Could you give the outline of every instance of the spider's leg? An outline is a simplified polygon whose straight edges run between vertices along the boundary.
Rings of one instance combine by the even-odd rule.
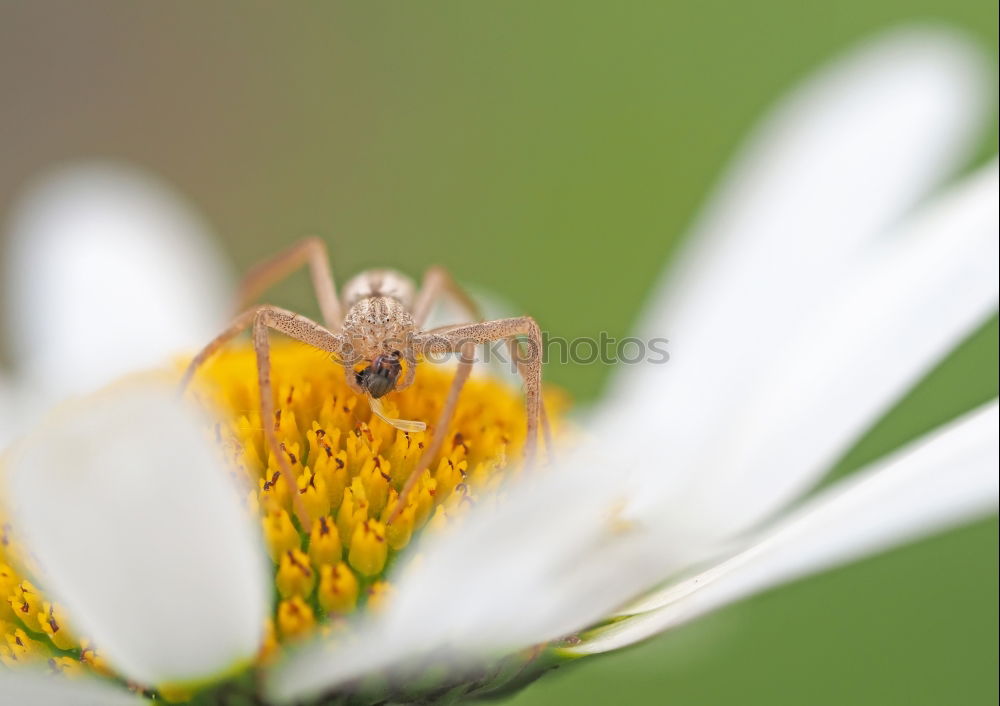
[[[481,321],[483,317],[480,309],[476,302],[458,285],[446,268],[435,266],[430,268],[425,272],[420,289],[416,296],[412,309],[412,314],[415,325],[420,329],[424,326],[433,306],[440,296],[446,296],[459,306],[469,321]]]
[[[285,453],[280,447],[274,427],[275,408],[273,392],[271,388],[268,329],[274,329],[292,338],[336,355],[341,355],[344,344],[344,337],[331,332],[316,322],[287,310],[267,305],[262,305],[252,308],[237,316],[232,325],[214,339],[193,358],[181,380],[181,390],[187,385],[199,367],[224,344],[252,324],[253,341],[256,358],[261,407],[261,421],[268,448],[278,461],[282,479],[287,485],[295,511],[304,527],[309,527],[309,518],[298,492],[291,466]]]
[[[424,326],[434,304],[439,297],[446,296],[461,309],[471,322],[479,322],[483,320],[482,312],[475,300],[457,283],[446,268],[434,265],[425,272],[421,287],[416,297],[413,309],[413,316],[416,327]],[[553,449],[550,424],[544,400],[541,400],[540,416],[547,457],[551,461],[554,453]],[[520,370],[523,355],[520,343],[514,338],[508,340],[508,346],[512,361],[518,366],[518,371],[523,377],[526,372]],[[405,389],[412,381],[412,372],[408,370],[407,377],[397,389]]]
[[[554,461],[555,453],[552,437],[550,423],[544,398],[540,399],[540,419],[547,460],[550,464]],[[522,363],[524,356],[520,341],[516,337],[507,339],[509,353],[512,361],[516,364],[519,373],[523,378],[529,372],[522,369]],[[536,355],[541,356],[541,351],[540,344],[536,348]]]
[[[250,304],[271,286],[287,277],[304,264],[308,263],[313,286],[320,308],[324,324],[328,329],[339,330],[343,324],[344,313],[336,293],[335,283],[330,269],[325,245],[323,241],[316,237],[309,237],[300,241],[288,249],[261,263],[248,272],[241,281],[238,291],[236,310],[239,311]]]
[[[405,507],[404,502],[422,473],[429,467],[439,452],[455,412],[461,391],[471,372],[474,361],[472,346],[465,346],[461,352],[457,368],[451,383],[446,400],[433,431],[430,442],[424,449],[401,490],[395,507],[388,519],[388,524],[392,523]]]
[[[423,327],[435,303],[442,297],[446,297],[459,306],[467,321],[482,321],[482,314],[477,304],[456,282],[447,270],[440,266],[433,266],[425,272],[421,285],[414,300],[411,313],[417,330]],[[404,390],[412,384],[415,375],[416,357],[410,345],[405,349],[405,358],[407,365],[405,376],[395,388],[399,391]],[[445,427],[451,422],[445,419]]]
[[[524,450],[524,463],[529,467],[533,464],[536,454],[541,402],[541,331],[532,317],[517,317],[442,328],[423,333],[416,337],[416,349],[427,355],[439,355],[462,352],[464,358],[472,346],[524,336],[533,352],[524,360],[519,360],[518,370],[525,384],[526,434]],[[416,482],[417,472],[412,472],[398,498],[395,514],[403,509],[408,494]],[[457,399],[457,386],[453,383],[452,391]],[[462,372],[461,367],[455,378]],[[468,377],[468,369],[463,376]]]

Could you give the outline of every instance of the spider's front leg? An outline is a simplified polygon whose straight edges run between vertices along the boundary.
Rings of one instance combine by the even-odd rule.
[[[274,329],[294,339],[338,356],[342,355],[345,340],[343,336],[331,332],[316,322],[290,311],[269,305],[262,305],[251,308],[239,315],[229,327],[202,349],[192,360],[184,374],[180,383],[181,391],[186,387],[197,370],[216,351],[252,324],[252,335],[256,358],[258,384],[260,393],[261,421],[267,446],[277,460],[281,477],[286,486],[292,500],[294,510],[304,528],[311,527],[310,518],[300,497],[292,468],[278,441],[274,424],[275,412],[274,394],[271,387],[268,329]]]
[[[442,297],[447,297],[463,311],[469,321],[481,321],[483,316],[478,305],[468,293],[458,285],[447,269],[440,266],[435,266],[428,269],[424,275],[421,288],[414,302],[412,313],[415,325],[419,328],[423,328],[435,302]]]
[[[475,300],[459,285],[446,268],[439,266],[433,266],[424,273],[422,286],[415,300],[412,312],[415,325],[419,328],[423,327],[436,301],[443,298],[449,299],[463,311],[469,322],[482,322],[484,317]],[[437,426],[441,439],[429,446],[415,470],[418,473],[430,465],[443,437],[444,431],[450,423],[451,417],[443,413]],[[510,337],[507,341],[509,353],[523,379],[531,372],[522,369],[525,358],[517,337]],[[544,401],[540,398],[540,419],[548,459],[552,461],[553,449],[550,426]],[[448,396],[457,398],[470,371],[461,361]],[[396,389],[404,389],[412,379],[412,366],[406,382]],[[447,329],[454,329],[459,326],[452,325],[434,330],[441,334]],[[446,405],[445,410],[454,410],[454,406]],[[434,454],[430,454],[431,449],[434,449]],[[461,326],[469,325],[464,322]]]
[[[442,422],[447,422],[453,414],[462,384],[469,374],[472,363],[472,348],[477,345],[525,337],[531,350],[526,360],[519,361],[518,368],[525,385],[526,429],[524,464],[529,468],[535,461],[541,404],[541,356],[542,348],[541,331],[532,317],[517,317],[441,328],[419,334],[414,340],[414,348],[425,357],[457,353],[461,354],[456,377],[457,384],[453,384],[441,416]],[[390,522],[400,513],[419,475],[434,457],[430,452],[435,445],[439,448],[447,424],[439,422],[435,437],[408,478],[400,493],[396,508],[390,518]]]
[[[541,402],[541,374],[542,340],[540,328],[532,317],[524,316],[448,327],[427,332],[416,337],[415,346],[425,357],[462,352],[472,346],[506,340],[525,338],[530,349],[527,356],[518,361],[518,369],[525,387],[525,402],[527,425],[524,453],[525,466],[532,465],[536,456]]]
[[[236,311],[241,311],[249,305],[271,286],[289,276],[304,264],[308,265],[314,291],[318,301],[325,326],[332,330],[339,330],[343,324],[343,311],[336,293],[336,287],[330,268],[325,243],[317,237],[308,237],[298,242],[286,250],[257,265],[242,278],[238,290]]]

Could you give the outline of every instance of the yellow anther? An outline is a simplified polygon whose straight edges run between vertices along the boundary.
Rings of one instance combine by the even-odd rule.
[[[364,576],[373,576],[379,574],[385,565],[388,547],[386,540],[384,523],[373,520],[368,520],[357,525],[352,536],[348,558],[350,565]]]
[[[15,598],[17,594],[17,587],[20,581],[19,577],[13,571],[10,567],[4,564],[0,564],[0,620],[4,620],[8,621],[16,618],[16,614],[14,608],[15,603],[11,599]]]
[[[431,531],[438,532],[443,530],[448,526],[449,518],[444,507],[439,504],[435,509],[433,514],[427,526]]]
[[[414,527],[414,522],[416,510],[416,505],[410,501],[397,517],[386,528],[386,539],[391,550],[398,551],[404,548],[410,541]],[[398,501],[398,496],[393,489],[390,494],[390,499],[382,516],[383,521],[387,520],[392,514]]]
[[[348,461],[346,451],[341,450],[328,458],[322,450],[316,465],[316,472],[323,478],[326,485],[328,498],[333,509],[339,507],[343,499],[344,491],[350,484],[351,478],[347,465]]]
[[[42,628],[39,622],[38,616],[43,606],[42,600],[35,587],[29,581],[22,581],[14,590],[7,600],[9,605],[17,618],[32,632],[42,632]]]
[[[325,612],[329,614],[344,614],[352,612],[355,608],[357,602],[359,589],[358,581],[351,569],[345,563],[341,562],[335,565],[326,565],[321,568],[320,584],[318,592],[319,603]]]
[[[258,451],[254,442],[259,434],[259,425],[255,426],[246,415],[240,415],[235,424],[235,434],[240,443],[242,451],[241,465],[258,476],[262,475],[264,470],[264,463]]]
[[[74,658],[66,656],[50,657],[47,663],[50,670],[55,674],[71,678],[81,676],[85,671],[85,666],[78,660]]]
[[[445,497],[449,496],[455,488],[465,480],[468,464],[466,460],[456,461],[451,458],[443,458],[439,464],[437,471],[434,476],[437,482],[437,490]]]
[[[328,514],[330,510],[330,504],[325,481],[322,476],[307,470],[298,478],[298,491],[307,512],[310,518]]]
[[[0,595],[6,596],[13,592],[20,580],[16,573],[9,565],[0,562]]]
[[[43,611],[37,616],[43,632],[48,636],[50,640],[58,649],[64,650],[75,649],[78,645],[77,641],[68,628],[66,615],[59,606],[45,601],[43,605]]]
[[[350,458],[358,459],[362,463],[366,460],[373,457],[378,453],[382,439],[381,435],[374,435],[368,424],[362,423],[355,429],[353,434],[348,434],[346,438],[346,449]]]
[[[295,412],[287,407],[282,407],[276,410],[275,429],[278,438],[282,440],[298,438],[300,434],[296,419]],[[297,448],[293,450],[297,456],[298,450]]]
[[[338,529],[333,520],[327,516],[322,516],[314,522],[310,536],[308,554],[313,566],[321,566],[325,564],[334,564],[340,561],[342,554],[342,545]]]
[[[366,606],[367,609],[376,613],[383,611],[391,598],[392,588],[388,582],[384,581],[377,581],[370,586],[367,592],[368,596]]]
[[[299,453],[299,443],[292,444],[281,441],[279,447],[279,451],[282,456],[290,465],[293,475],[298,475],[301,471],[301,457]],[[269,475],[275,471],[280,469],[279,461],[274,453],[269,453],[267,466]]]
[[[319,473],[325,472],[331,464],[335,465],[334,461],[340,450],[341,429],[337,427],[324,427],[317,421],[313,421],[311,430],[306,435],[309,448],[309,458],[314,470]]]
[[[293,640],[305,636],[313,627],[315,623],[315,618],[311,607],[300,596],[295,596],[289,599],[281,601],[278,607],[277,621],[280,634],[285,639]]]
[[[81,643],[80,661],[95,672],[104,676],[111,676],[112,672],[111,668],[92,644],[84,638]]]
[[[369,514],[376,515],[382,511],[388,498],[390,486],[389,463],[379,456],[365,462],[359,475],[369,504]]]
[[[424,435],[402,433],[397,433],[392,444],[387,450],[387,459],[389,466],[392,486],[398,490],[406,481],[414,465],[417,461],[423,449],[422,444],[417,438]]]
[[[297,549],[293,549],[286,552],[281,558],[275,582],[280,594],[285,599],[294,596],[308,597],[314,588],[316,580],[315,573],[306,554]]]
[[[269,512],[263,519],[263,526],[267,547],[272,561],[278,563],[283,554],[292,549],[297,549],[300,545],[300,538],[287,512],[281,508]]]
[[[291,504],[287,485],[282,478],[280,471],[269,466],[264,477],[258,481],[259,499],[260,505],[270,510],[288,508]]]
[[[431,477],[429,471],[425,471],[420,480],[419,480],[413,493],[414,498],[415,510],[414,526],[417,528],[422,527],[426,522],[435,504],[435,500],[437,495],[437,481]]]
[[[342,538],[351,538],[357,525],[368,519],[368,504],[363,485],[359,478],[355,478],[350,487],[345,490],[337,517],[338,530]]]
[[[48,658],[49,654],[49,650],[41,643],[30,638],[27,634],[24,629],[17,628],[12,632],[5,633],[5,641],[9,651],[9,655],[14,661],[22,663],[28,661]]]

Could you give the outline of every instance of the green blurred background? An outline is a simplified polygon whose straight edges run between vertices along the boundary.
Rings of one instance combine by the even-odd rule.
[[[204,212],[240,269],[308,232],[325,237],[340,277],[371,265],[389,265],[416,275],[432,262],[448,265],[466,282],[495,291],[537,317],[550,334],[571,337],[603,330],[625,336],[646,293],[739,139],[770,102],[820,62],[874,31],[904,22],[946,22],[970,32],[996,58],[997,5],[979,0],[761,0],[757,2],[567,2],[151,3],[5,2],[0,9],[0,219],[28,178],[64,160],[93,157],[119,158],[143,165],[173,183]],[[510,700],[518,705],[571,703],[770,704],[980,704],[997,700],[997,525],[995,519],[755,598],[641,646],[562,670]],[[997,325],[995,319],[937,371],[843,461],[841,474],[997,393]],[[566,365],[545,373],[583,402],[598,395],[607,368]],[[305,278],[278,290],[277,301],[313,312]],[[982,156],[996,150],[995,129],[983,142]]]

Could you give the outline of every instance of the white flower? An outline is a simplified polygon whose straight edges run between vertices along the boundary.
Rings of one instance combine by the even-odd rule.
[[[12,377],[0,382],[0,444],[31,423],[38,413],[67,396],[91,392],[129,371],[161,364],[174,354],[202,345],[227,323],[231,276],[204,223],[185,202],[146,173],[111,163],[80,163],[59,169],[28,189],[7,225],[3,278],[5,317],[11,328]]]
[[[789,97],[759,129],[690,237],[689,247],[653,299],[640,333],[671,338],[670,365],[621,370],[606,401],[588,419],[589,439],[547,469],[510,486],[501,503],[471,513],[461,526],[422,541],[420,559],[401,572],[389,605],[340,642],[311,644],[269,670],[266,692],[276,701],[303,699],[387,668],[404,677],[416,662],[463,666],[572,635],[559,649],[578,655],[615,650],[750,594],[994,511],[997,504],[997,407],[996,400],[803,501],[803,496],[880,416],[969,333],[997,312],[998,169],[995,161],[931,198],[928,194],[963,161],[983,109],[978,58],[959,39],[927,31],[884,37],[834,64]],[[267,611],[260,544],[208,443],[200,440],[198,416],[152,388],[110,389],[85,408],[71,406],[12,455],[5,506],[53,595],[103,648],[119,674],[145,684],[196,683],[232,669],[256,651]],[[68,703],[98,703],[95,695],[66,696],[62,682],[1,678],[0,694]],[[94,307],[62,289],[59,277],[46,292],[70,327],[96,317]],[[111,342],[126,335],[136,317],[105,330]],[[149,306],[185,308],[165,294]],[[65,356],[39,356],[57,367]]]

